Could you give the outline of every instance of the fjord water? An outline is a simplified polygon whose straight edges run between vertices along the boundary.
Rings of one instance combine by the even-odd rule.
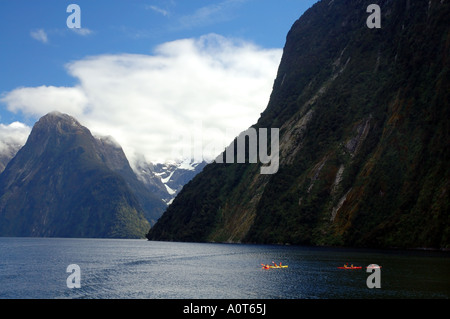
[[[315,248],[292,246],[158,242],[141,240],[88,239],[37,238],[0,238],[0,298],[127,298],[186,299],[197,298],[263,299],[332,298],[450,298],[450,255],[444,252],[367,250],[335,248]],[[370,264],[381,265],[381,288],[368,288],[366,284],[367,277],[371,275],[364,268]],[[72,274],[65,271],[70,264],[78,264],[81,272],[80,288],[67,288],[67,278]],[[280,262],[290,267],[286,269],[261,270],[261,263],[271,263]],[[343,270],[336,268],[346,263],[361,266],[361,270]]]

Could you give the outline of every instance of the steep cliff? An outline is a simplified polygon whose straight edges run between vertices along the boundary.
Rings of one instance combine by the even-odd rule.
[[[373,1],[322,0],[309,9],[292,27],[287,36],[283,55],[268,106],[254,128],[280,128],[279,171],[272,175],[260,175],[259,164],[210,164],[184,188],[147,236],[150,240],[215,241],[387,247],[450,247],[449,195],[450,89],[449,72],[450,42],[449,27],[450,5],[448,1],[381,0],[377,2],[381,10],[381,28],[368,28],[366,22],[369,15],[367,8]]]

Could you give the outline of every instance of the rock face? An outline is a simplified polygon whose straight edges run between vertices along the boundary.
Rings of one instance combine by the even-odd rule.
[[[121,148],[109,141],[94,138],[88,129],[66,114],[54,112],[41,118],[34,126],[26,143],[9,163],[0,176],[0,236],[88,237],[142,238],[151,226],[145,216],[143,208],[139,200],[140,194],[135,195],[132,189],[134,181],[132,177],[126,177],[131,171]]]
[[[446,1],[380,0],[381,16],[381,29],[367,27],[367,8],[372,1],[321,0],[309,9],[292,27],[287,36],[283,55],[268,106],[254,128],[280,128],[279,169],[275,175],[260,175],[259,164],[211,164],[185,186],[147,236],[151,240],[250,242],[385,247],[423,247],[448,248],[450,244],[449,185],[450,133],[448,122],[450,115],[450,36],[449,29],[450,3]]]
[[[136,197],[144,212],[146,218],[152,226],[162,214],[166,208],[163,196],[157,187],[147,184],[140,180],[131,167],[125,154],[122,148],[113,138],[108,136],[109,137],[95,137],[96,147],[98,154],[104,164],[113,171],[117,173],[126,181],[127,185]]]

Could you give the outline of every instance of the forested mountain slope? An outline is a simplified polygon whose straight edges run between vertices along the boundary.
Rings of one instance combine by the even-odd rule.
[[[449,123],[450,79],[449,74],[450,40],[449,29],[450,1],[432,0],[381,0],[377,2],[381,10],[381,28],[368,28],[366,21],[370,14],[366,10],[373,1],[322,0],[309,9],[292,27],[287,36],[283,55],[268,106],[254,128],[280,128],[279,171],[272,175],[260,175],[259,164],[210,164],[184,188],[147,236],[151,240],[250,242],[383,247],[423,247],[448,248],[450,244],[449,231],[450,142]]]

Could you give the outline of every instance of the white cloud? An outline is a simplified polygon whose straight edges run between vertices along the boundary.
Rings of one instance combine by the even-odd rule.
[[[145,8],[153,11],[163,15],[163,16],[167,16],[169,15],[169,11],[168,11],[157,6],[152,5],[149,5],[145,6]]]
[[[226,21],[231,19],[233,15],[233,10],[241,4],[247,0],[225,0],[220,2],[209,4],[198,9],[193,13],[189,15],[182,16],[179,20],[181,27],[187,28],[206,25],[213,24],[219,22]]]
[[[57,110],[70,114],[76,117],[81,116],[88,103],[87,99],[83,91],[80,87],[65,87],[42,86],[38,87],[26,87],[18,88],[6,94],[2,95],[1,101],[7,104],[9,110],[15,113],[19,111],[32,116],[41,116],[52,111]]]
[[[239,133],[255,123],[267,105],[282,53],[282,49],[263,49],[246,42],[211,34],[194,39],[184,39],[161,44],[152,55],[122,54],[93,56],[66,64],[69,74],[78,79],[80,83],[74,87],[60,87],[44,86],[32,88],[19,88],[4,95],[1,100],[10,111],[41,116],[53,110],[58,110],[74,116],[94,133],[113,136],[123,147],[131,162],[136,154],[143,154],[147,160],[158,162],[175,159],[174,155],[182,153],[181,148],[194,146],[193,137],[203,135],[201,142],[203,147],[220,144],[216,154]]]
[[[0,123],[0,155],[14,155],[12,154],[4,154],[17,150],[17,146],[21,146],[25,144],[26,141],[31,130],[31,128],[24,124],[17,122],[13,122],[12,124],[6,125]]]
[[[82,36],[86,36],[92,34],[93,32],[93,31],[87,28],[70,28],[70,30],[71,30],[77,34]]]
[[[48,37],[46,32],[42,29],[38,29],[30,32],[31,37],[38,41],[42,42],[43,43],[48,43]]]

